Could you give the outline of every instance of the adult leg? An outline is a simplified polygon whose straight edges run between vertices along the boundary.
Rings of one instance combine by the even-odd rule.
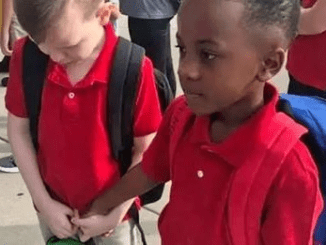
[[[128,21],[129,31],[131,39],[133,42],[145,48],[146,54],[152,61],[155,68],[163,72],[167,77],[169,81],[171,88],[175,94],[176,83],[173,69],[171,54],[170,39],[170,25],[169,23],[171,18],[161,19],[142,19],[130,17],[129,16]]]

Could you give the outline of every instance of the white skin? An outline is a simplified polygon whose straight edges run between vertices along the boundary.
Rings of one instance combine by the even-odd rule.
[[[78,217],[77,211],[51,198],[45,187],[40,174],[36,158],[36,154],[32,144],[29,128],[29,119],[17,117],[9,112],[8,117],[8,134],[13,152],[17,160],[17,164],[35,205],[54,235],[61,239],[70,237],[76,234],[80,228],[82,234],[81,239],[85,241],[94,236],[109,232],[117,226],[125,215],[133,201],[133,199],[127,201],[111,211],[111,213],[105,216],[98,215],[90,219],[97,221],[87,225],[75,225],[71,222],[71,218]],[[99,6],[99,11],[95,13],[89,21],[83,21],[82,17],[83,11],[76,4],[73,0],[67,0],[67,4],[57,22],[52,28],[51,34],[47,35],[45,41],[39,45],[43,52],[49,54],[52,59],[63,64],[66,68],[72,84],[76,84],[80,78],[84,77],[88,70],[95,60],[104,42],[104,30],[103,26],[108,22],[111,11],[108,6],[103,3]],[[154,136],[154,133],[143,137],[134,138],[134,144],[132,166],[137,165],[141,160],[142,154],[145,150]]]
[[[12,54],[11,45],[15,40],[10,40],[10,27],[13,14],[14,13],[13,8],[13,0],[2,0],[2,17],[1,36],[1,50],[4,55],[9,56]]]
[[[304,35],[312,35],[321,33],[325,31],[326,31],[326,1],[324,0],[318,0],[314,5],[314,6],[308,9],[301,8],[301,14],[299,26],[299,34]]]

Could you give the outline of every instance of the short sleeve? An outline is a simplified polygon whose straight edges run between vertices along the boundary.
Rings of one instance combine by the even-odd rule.
[[[157,89],[156,88],[154,75],[153,68],[151,61],[146,57],[143,62],[141,74],[140,78],[140,82],[137,95],[134,118],[134,136],[139,137],[147,135],[153,133],[157,131],[162,119],[162,112],[161,112]]]
[[[156,135],[156,136],[147,150],[143,155],[143,159],[141,165],[143,171],[149,178],[155,182],[166,182],[171,179],[170,172],[170,142],[171,136],[174,132],[172,122],[172,118],[176,118],[175,117],[176,112],[179,112],[180,107],[184,104],[184,99],[180,97],[180,98],[174,100],[171,104],[166,111],[165,115]]]
[[[27,39],[23,38],[16,41],[13,48],[13,52],[10,63],[9,74],[9,80],[6,94],[5,99],[5,103],[7,110],[15,116],[25,118],[29,116],[26,109],[24,91],[23,93],[22,75],[22,71],[23,49]]]
[[[319,187],[318,172],[315,164],[307,148],[302,142],[298,142],[292,151],[288,155],[280,172],[277,177],[271,190],[267,198],[265,213],[261,232],[262,244],[271,245],[308,245],[313,244],[313,232],[319,215],[323,206],[322,196]]]

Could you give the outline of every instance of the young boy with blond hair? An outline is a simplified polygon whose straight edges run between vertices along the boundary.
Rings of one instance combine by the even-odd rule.
[[[9,112],[8,119],[8,134],[19,169],[30,193],[39,218],[43,236],[46,242],[53,234],[61,239],[71,237],[77,238],[82,236],[78,227],[71,222],[71,218],[83,213],[94,199],[118,182],[120,178],[119,164],[113,157],[107,130],[107,98],[110,87],[109,75],[118,39],[111,24],[107,24],[112,10],[111,5],[101,0],[14,0],[14,8],[20,23],[42,52],[49,56],[49,60],[42,95],[38,129],[38,150],[33,147],[29,125],[30,121],[23,90],[23,68],[24,48],[29,38],[22,39],[15,43],[10,68],[10,77],[6,97],[6,106]],[[149,59],[145,58],[142,63],[135,107],[133,129],[134,143],[132,167],[139,163],[143,153],[159,126],[161,119],[161,111],[155,84],[152,65]],[[101,216],[102,220],[98,225],[105,228],[104,232],[115,231],[108,239],[97,235],[93,237],[95,244],[137,244],[137,237],[134,223],[127,214],[129,208],[135,199],[133,198],[113,209],[109,215]],[[140,206],[137,198],[135,203]]]

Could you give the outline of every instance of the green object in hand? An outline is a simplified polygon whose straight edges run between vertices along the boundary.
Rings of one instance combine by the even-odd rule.
[[[79,245],[86,244],[78,240],[71,238],[64,239],[60,239],[56,237],[52,237],[47,241],[46,245]]]

